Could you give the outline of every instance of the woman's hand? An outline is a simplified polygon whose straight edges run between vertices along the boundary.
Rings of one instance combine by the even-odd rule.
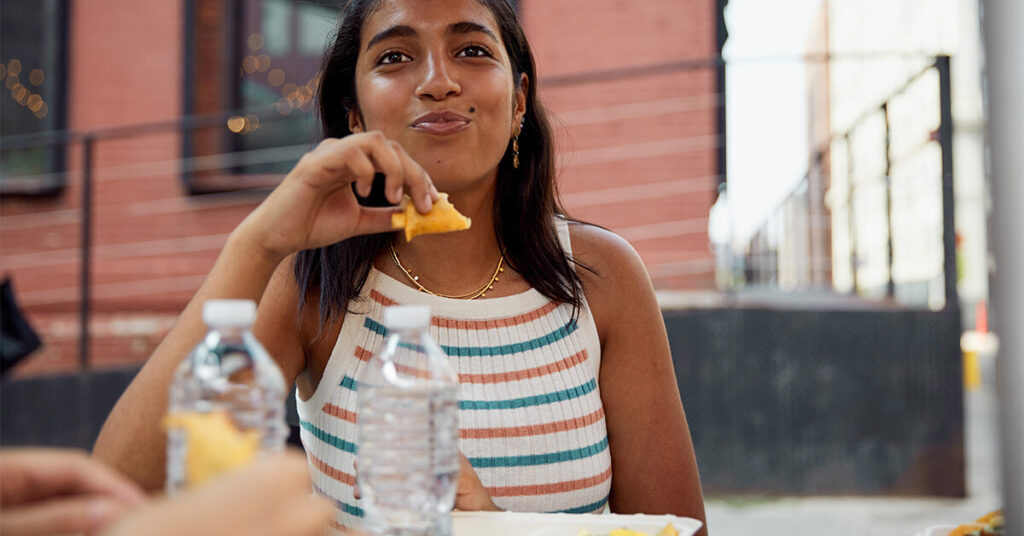
[[[458,510],[471,511],[502,511],[493,502],[487,490],[483,486],[466,456],[460,450],[459,454],[460,462],[459,473],[454,508]],[[357,475],[357,481],[354,491],[354,497],[358,500],[362,498]],[[358,464],[355,462],[355,468],[358,476]]]
[[[470,511],[501,511],[498,507],[494,504],[488,492],[479,479],[467,457],[459,452],[460,462],[459,479],[456,493],[455,508],[459,510]]]
[[[95,534],[125,513],[141,505],[145,496],[138,486],[113,470],[90,458],[83,452],[66,450],[34,448],[4,450],[0,456],[0,534],[12,536],[38,536],[54,534]]]
[[[244,220],[234,232],[237,236],[262,249],[269,259],[279,260],[297,251],[325,246],[358,235],[390,231],[393,208],[372,208],[359,205],[351,187],[352,182],[361,196],[368,196],[371,190],[375,173],[382,173],[385,177],[385,192],[389,201],[397,204],[406,192],[421,213],[429,211],[438,194],[425,170],[409,156],[401,146],[377,131],[324,140],[312,151],[304,155],[267,199]]]

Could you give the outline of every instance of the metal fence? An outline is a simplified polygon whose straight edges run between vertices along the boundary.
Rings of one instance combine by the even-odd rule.
[[[807,171],[747,242],[745,250],[723,266],[730,274],[719,279],[730,289],[773,289],[783,291],[816,291],[887,300],[911,306],[935,309],[958,305],[953,179],[953,129],[949,56],[937,56],[875,107],[865,111],[847,129],[833,134],[813,151]],[[938,125],[929,124],[933,116]]]

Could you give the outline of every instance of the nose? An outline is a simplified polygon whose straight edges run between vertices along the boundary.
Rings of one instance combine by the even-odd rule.
[[[417,97],[436,100],[442,100],[448,97],[457,95],[462,91],[459,83],[451,75],[451,67],[443,55],[431,54],[425,63],[425,72],[422,80],[416,90]]]

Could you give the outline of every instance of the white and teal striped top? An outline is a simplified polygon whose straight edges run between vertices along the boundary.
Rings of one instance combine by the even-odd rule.
[[[605,508],[611,484],[611,464],[604,414],[597,381],[601,355],[598,335],[589,308],[584,307],[576,320],[572,320],[572,306],[551,301],[534,289],[512,296],[471,301],[442,298],[424,294],[373,268],[364,288],[361,300],[349,307],[360,312],[346,314],[338,340],[317,390],[310,399],[297,404],[315,491],[338,506],[337,525],[356,527],[363,512],[353,497],[357,385],[369,358],[383,343],[382,308],[394,304],[428,304],[434,314],[429,332],[447,354],[460,379],[459,398],[460,446],[499,508],[516,511],[589,513]],[[571,253],[567,224],[557,219],[562,246]]]

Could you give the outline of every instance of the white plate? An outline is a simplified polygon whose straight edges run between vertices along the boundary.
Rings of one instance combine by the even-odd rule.
[[[550,514],[499,512],[454,512],[453,517],[453,536],[577,536],[580,530],[586,529],[596,535],[606,534],[616,528],[626,528],[643,532],[652,535],[670,523],[678,530],[681,536],[692,536],[702,525],[699,520],[669,515],[565,514]]]
[[[959,525],[937,525],[935,526],[931,526],[915,534],[915,536],[946,536]]]

